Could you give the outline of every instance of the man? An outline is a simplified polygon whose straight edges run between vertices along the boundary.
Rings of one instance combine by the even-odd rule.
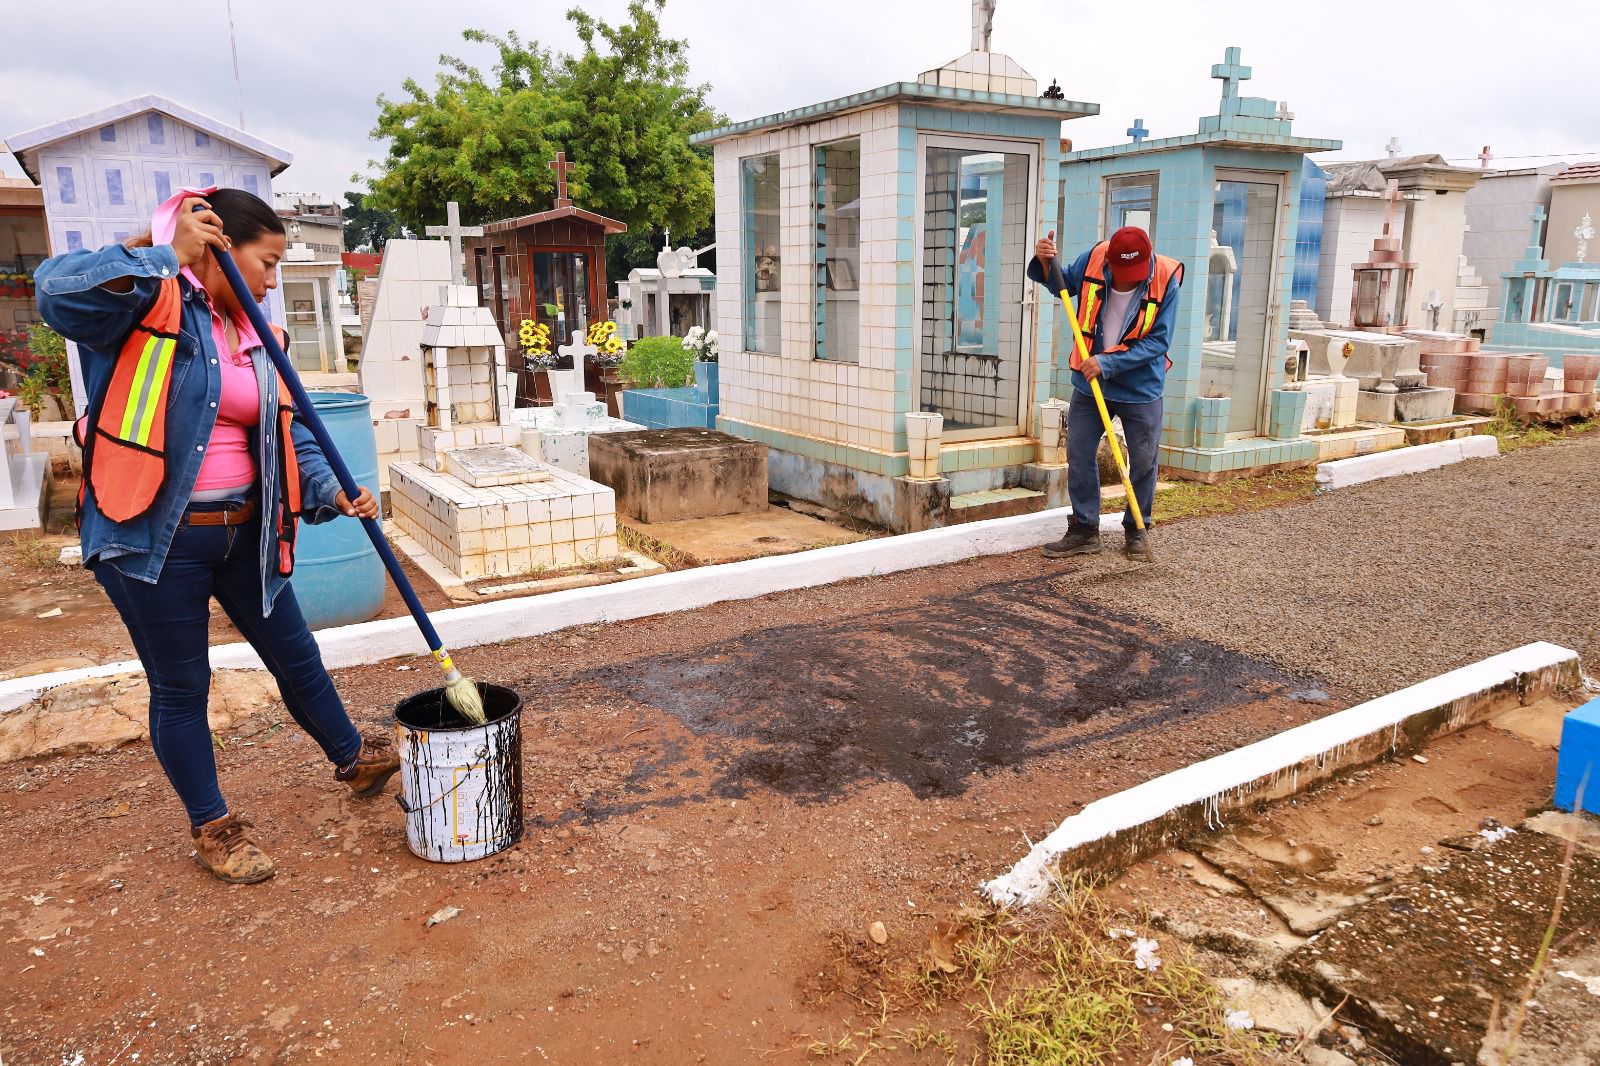
[[[1104,429],[1088,382],[1098,377],[1110,415],[1121,418],[1132,485],[1147,527],[1151,521],[1165,374],[1171,363],[1168,354],[1177,315],[1184,266],[1172,258],[1153,254],[1150,238],[1143,229],[1125,226],[1078,257],[1063,273],[1066,292],[1079,299],[1080,322],[1091,355],[1085,360],[1074,350],[1070,362],[1074,389],[1068,412],[1068,489],[1072,511],[1066,535],[1043,549],[1049,559],[1099,553],[1100,488],[1097,455]],[[1028,265],[1028,277],[1060,296],[1051,271],[1057,252],[1053,230],[1036,243],[1036,256]],[[1151,561],[1148,532],[1136,529],[1130,508],[1124,518],[1126,557],[1139,561]]]

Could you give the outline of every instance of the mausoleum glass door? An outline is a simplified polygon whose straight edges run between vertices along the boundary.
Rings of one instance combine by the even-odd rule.
[[[1036,201],[1034,148],[1006,143],[926,137],[922,144],[921,314],[917,387],[920,411],[943,414],[946,439],[979,438],[1012,435],[1024,424],[1022,409],[1029,399],[1031,356],[1024,324],[1025,272]]]
[[[590,314],[589,265],[587,253],[572,251],[541,251],[532,253],[533,275],[533,308],[536,318],[550,328],[553,349],[568,343],[573,332],[584,333],[587,329]]]
[[[1260,431],[1269,365],[1268,347],[1275,332],[1273,297],[1278,259],[1278,207],[1282,189],[1279,180],[1270,176],[1219,171],[1212,212],[1212,245],[1205,291],[1205,327],[1202,351],[1201,396],[1230,396],[1228,434],[1252,435]]]

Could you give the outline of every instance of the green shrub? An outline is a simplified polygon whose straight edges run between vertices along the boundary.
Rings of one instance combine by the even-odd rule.
[[[69,399],[71,390],[70,370],[64,339],[46,324],[39,322],[29,326],[27,345],[31,360],[19,390],[19,398],[38,418],[46,395],[57,399],[61,408],[70,416],[71,406]]]
[[[681,339],[669,336],[644,337],[632,344],[622,361],[620,369],[621,376],[641,387],[654,387],[658,384],[668,388],[682,388],[688,380],[694,361],[693,353],[683,347]]]

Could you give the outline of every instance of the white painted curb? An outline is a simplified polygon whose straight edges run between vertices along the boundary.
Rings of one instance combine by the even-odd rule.
[[[1326,462],[1319,465],[1315,477],[1317,491],[1326,491],[1348,487],[1377,479],[1427,471],[1468,459],[1496,457],[1499,453],[1498,439],[1492,435],[1478,434],[1466,437]]]
[[[696,568],[627,581],[470,605],[432,613],[431,617],[449,651],[544,634],[567,627],[617,621],[689,610],[713,604],[904,570],[948,564],[975,557],[1006,554],[1040,546],[1062,536],[1069,511],[1062,508],[774,556]],[[427,653],[410,615],[324,630],[315,634],[326,665],[332,669]],[[0,713],[25,706],[50,689],[89,678],[143,673],[140,663],[134,661],[0,681]],[[212,646],[209,659],[213,669],[265,669],[247,642]],[[1119,531],[1123,512],[1102,515],[1101,531]],[[484,672],[458,661],[468,675],[483,676]]]
[[[1031,904],[1050,894],[1052,865],[1072,851],[1153,822],[1189,805],[1205,804],[1207,821],[1221,822],[1221,801],[1230,794],[1242,802],[1261,783],[1275,780],[1286,771],[1293,772],[1308,760],[1337,763],[1343,747],[1386,730],[1393,748],[1405,720],[1519,680],[1527,674],[1579,659],[1575,652],[1544,642],[1536,642],[1483,660],[1204,761],[1198,762],[1093,802],[1065,820],[1004,875],[982,883],[979,889],[996,905]]]

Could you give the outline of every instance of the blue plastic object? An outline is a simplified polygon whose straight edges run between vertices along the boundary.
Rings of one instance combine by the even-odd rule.
[[[1578,791],[1582,788],[1582,810],[1600,815],[1600,697],[1569,712],[1564,719],[1558,759],[1558,765],[1554,803],[1560,809],[1573,811],[1577,805]]]
[[[357,623],[374,617],[382,609],[386,580],[383,562],[360,523],[343,520],[314,525],[302,523],[299,528],[292,585],[307,622],[312,630]],[[380,489],[376,444],[369,413],[369,400],[363,395],[341,392],[312,392],[312,403],[355,480],[377,497]]]

